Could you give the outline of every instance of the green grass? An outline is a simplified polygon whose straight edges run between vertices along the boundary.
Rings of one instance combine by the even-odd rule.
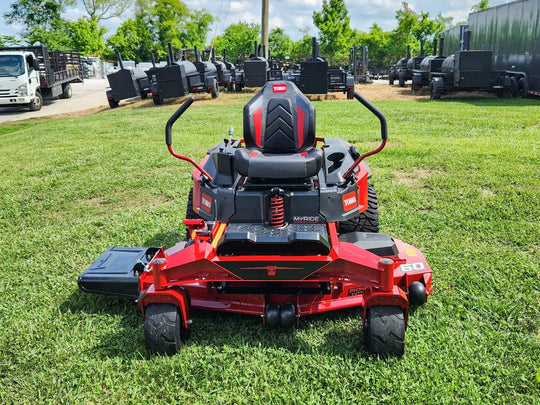
[[[109,246],[171,246],[184,236],[183,219],[190,183],[191,166],[171,157],[164,145],[164,124],[177,106],[150,107],[149,102],[68,120],[35,119],[0,125],[0,403],[30,404],[43,403],[158,403],[243,404],[266,403],[302,404],[343,403],[539,404],[540,400],[539,176],[540,132],[537,101],[484,99],[463,99],[438,102],[391,101],[375,103],[388,116],[390,140],[386,150],[368,159],[380,202],[381,230],[422,249],[433,269],[434,292],[426,305],[412,311],[406,336],[406,353],[402,359],[380,359],[364,352],[358,309],[302,318],[300,327],[288,332],[265,330],[257,317],[195,311],[192,336],[181,353],[172,357],[149,356],[144,344],[141,316],[133,302],[81,293],[76,284],[77,276]],[[172,143],[176,150],[198,160],[234,126],[238,138],[242,133],[242,107],[251,95],[228,98],[224,93],[219,102],[197,101],[175,127]],[[317,135],[343,137],[363,151],[378,144],[378,122],[356,102],[317,101]]]

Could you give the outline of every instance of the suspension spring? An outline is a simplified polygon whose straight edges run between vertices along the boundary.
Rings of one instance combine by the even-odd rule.
[[[285,226],[284,213],[284,200],[283,196],[278,195],[270,196],[270,218],[269,222],[272,227],[277,228]]]

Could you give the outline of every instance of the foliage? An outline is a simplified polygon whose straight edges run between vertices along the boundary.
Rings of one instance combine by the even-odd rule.
[[[222,52],[223,48],[227,51],[228,59],[237,63],[246,59],[253,54],[255,41],[259,41],[260,35],[260,25],[255,23],[239,22],[241,23],[229,25],[221,36],[216,37],[214,44],[214,46],[218,52]]]
[[[147,61],[151,60],[151,52],[159,50],[154,41],[154,34],[151,29],[145,23],[147,14],[141,13],[137,13],[134,20],[130,19],[123,22],[121,26],[117,29],[116,33],[107,40],[107,46],[113,51],[107,56],[111,59],[116,59],[116,53],[119,52],[125,60],[133,60],[137,63],[143,61]]]
[[[480,0],[480,2],[472,6],[471,11],[474,12],[485,10],[488,8],[489,8],[489,0]]]
[[[344,0],[323,0],[322,11],[313,11],[313,19],[314,25],[319,29],[319,38],[321,55],[327,58],[330,64],[335,65],[342,65],[347,64],[350,45],[353,45],[355,35],[353,31],[350,27],[350,18]]]
[[[88,56],[99,56],[106,48],[103,38],[106,31],[105,27],[99,27],[97,21],[93,20],[88,21],[87,19],[82,18],[74,22],[70,22],[66,23],[66,27],[67,33],[70,39],[70,43],[69,47],[64,49],[72,49],[76,50],[82,54]]]
[[[193,310],[193,332],[182,352],[174,356],[152,356],[145,350],[141,315],[134,302],[82,293],[77,286],[77,276],[110,246],[171,246],[184,236],[183,220],[193,168],[169,155],[162,137],[166,121],[179,105],[150,106],[152,101],[88,116],[62,119],[36,118],[0,125],[0,203],[2,280],[0,288],[0,404],[66,403],[71,404],[280,404],[537,404],[540,397],[539,283],[540,253],[538,244],[539,168],[538,100],[484,98],[441,101],[379,101],[374,104],[388,117],[389,144],[381,153],[368,158],[380,204],[381,231],[421,248],[434,272],[434,292],[427,304],[410,312],[403,359],[383,359],[363,351],[359,308],[300,318],[300,326],[289,331],[267,330],[258,317]],[[196,101],[173,130],[174,140],[184,154],[202,160],[209,147],[223,140],[230,125],[242,129],[242,107],[251,95],[236,95],[216,101]],[[316,101],[318,137],[343,137],[363,152],[378,144],[379,122],[355,101]]]
[[[291,57],[294,62],[299,63],[305,60],[311,56],[312,50],[312,37],[305,32],[303,36],[300,40],[293,42],[291,48]]]
[[[124,12],[128,10],[133,3],[133,0],[81,0],[82,3],[89,17],[91,22],[99,23],[103,20],[110,19],[116,17],[120,17]]]
[[[282,28],[276,27],[271,30],[269,34],[269,48],[272,58],[275,60],[283,61],[291,56],[291,51],[293,42],[290,38],[285,32]]]
[[[368,65],[370,69],[384,69],[396,62],[394,51],[394,36],[392,33],[383,31],[381,27],[377,24],[373,24],[371,27],[369,32],[360,34],[359,43],[368,47],[369,63]]]
[[[64,32],[65,22],[61,17],[61,13],[66,9],[66,6],[75,4],[75,0],[22,0],[11,3],[9,7],[9,11],[4,14],[7,24],[19,23],[25,26],[22,36],[25,41],[30,44],[41,43],[48,46],[52,49],[58,49],[63,47],[70,40]]]
[[[12,46],[20,46],[20,41],[16,38],[14,36],[6,35],[0,35],[0,45],[1,47]]]
[[[428,12],[423,12],[417,13],[409,7],[408,3],[404,1],[401,9],[397,10],[395,18],[398,22],[397,26],[393,31],[392,48],[389,56],[395,61],[405,56],[405,51],[409,45],[412,56],[419,55],[421,46],[419,42],[424,42],[425,49],[428,45],[426,44],[435,37],[451,23],[452,18],[444,18],[440,13],[435,19],[431,19]]]

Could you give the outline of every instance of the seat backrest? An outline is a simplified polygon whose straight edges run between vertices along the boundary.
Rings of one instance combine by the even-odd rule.
[[[315,109],[313,105],[297,87],[294,83],[287,81],[269,81],[261,89],[244,107],[244,140],[247,148],[258,148],[265,153],[289,153],[300,152],[310,148],[314,145],[315,137]]]

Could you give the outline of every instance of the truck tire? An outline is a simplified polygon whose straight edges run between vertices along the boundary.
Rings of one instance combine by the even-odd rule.
[[[36,91],[34,100],[28,104],[30,111],[39,111],[42,107],[43,103],[43,99],[41,93],[38,91]]]
[[[353,219],[339,222],[338,229],[337,228],[339,234],[343,234],[353,232],[366,232],[379,233],[379,227],[378,200],[373,184],[368,184],[368,208]]]
[[[524,77],[518,80],[518,96],[519,96],[524,99],[528,97],[528,89],[529,91],[528,81]]]
[[[67,83],[62,85],[62,93],[59,97],[59,98],[64,99],[68,99],[72,97],[72,88],[70,84],[71,83]]]

